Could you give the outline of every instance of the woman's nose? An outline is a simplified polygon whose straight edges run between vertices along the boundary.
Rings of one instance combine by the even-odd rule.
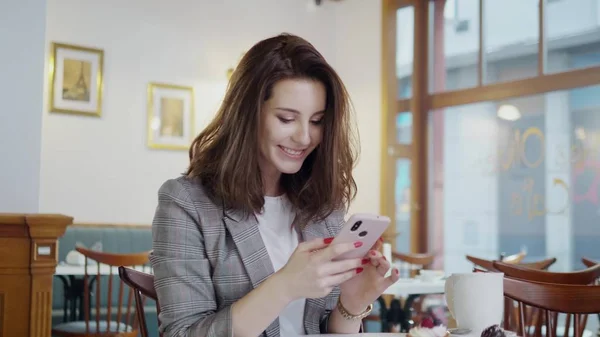
[[[310,128],[307,124],[306,126],[299,126],[294,135],[293,140],[295,142],[303,146],[308,146],[310,143]]]

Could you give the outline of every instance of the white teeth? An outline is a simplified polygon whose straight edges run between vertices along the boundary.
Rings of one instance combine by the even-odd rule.
[[[297,156],[301,154],[302,154],[303,151],[301,149],[300,151],[296,150],[288,149],[290,148],[281,147],[284,151],[285,152],[293,156]]]

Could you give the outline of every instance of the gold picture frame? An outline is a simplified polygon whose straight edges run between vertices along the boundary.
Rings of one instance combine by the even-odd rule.
[[[55,113],[61,113],[100,117],[102,116],[103,68],[104,51],[100,49],[62,43],[52,42],[50,56],[49,111]]]
[[[191,143],[195,136],[194,97],[194,87],[188,86],[160,83],[148,83],[147,92],[147,129],[148,147],[154,149],[179,150],[188,150]]]

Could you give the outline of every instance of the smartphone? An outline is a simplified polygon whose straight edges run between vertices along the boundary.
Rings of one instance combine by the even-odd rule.
[[[333,259],[334,261],[355,258],[363,258],[382,235],[391,222],[389,217],[374,214],[364,213],[358,213],[352,215],[332,242],[332,244],[357,242],[358,241],[362,242],[362,246],[340,255]]]

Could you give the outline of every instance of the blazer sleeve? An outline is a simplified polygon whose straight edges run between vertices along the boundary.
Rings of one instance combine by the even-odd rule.
[[[160,322],[160,331],[164,337],[209,337],[233,336],[231,326],[231,307],[227,306],[218,311],[211,276],[211,267],[205,251],[204,239],[200,228],[200,218],[190,196],[189,192],[180,180],[172,179],[164,183],[160,188],[158,194],[158,202],[152,226],[153,248],[150,259],[154,272],[156,293],[161,310],[159,318]]]

